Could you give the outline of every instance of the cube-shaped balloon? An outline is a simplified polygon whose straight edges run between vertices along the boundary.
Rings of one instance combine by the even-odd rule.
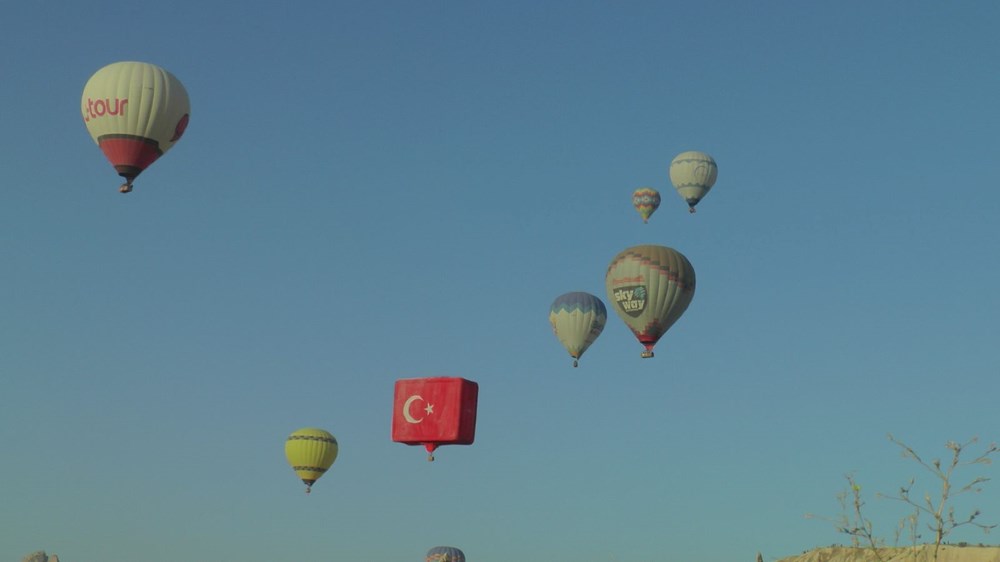
[[[430,454],[440,445],[459,444],[466,445],[474,443],[478,395],[478,383],[460,377],[432,377],[397,380],[395,385],[392,425],[392,440],[410,445],[424,445]]]

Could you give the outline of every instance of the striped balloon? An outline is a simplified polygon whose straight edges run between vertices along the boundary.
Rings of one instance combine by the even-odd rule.
[[[710,190],[716,182],[718,170],[717,164],[711,156],[703,152],[695,151],[688,151],[677,155],[670,164],[669,173],[670,179],[678,193],[688,204],[690,213],[695,213],[695,207]]]
[[[570,292],[557,297],[550,308],[549,320],[556,336],[574,360],[574,367],[578,366],[578,360],[602,332],[607,320],[607,313],[605,305],[597,296],[584,292]]]
[[[645,348],[641,357],[653,357],[653,348],[661,337],[684,313],[693,298],[695,290],[695,273],[693,267],[684,255],[671,248],[653,245],[642,245],[629,248],[618,254],[609,265],[606,275],[606,286],[607,296],[616,312]]]
[[[286,459],[298,476],[306,485],[306,493],[311,492],[311,486],[331,467],[339,452],[339,446],[335,437],[327,431],[317,428],[303,428],[293,432],[287,439],[285,446]]]
[[[650,216],[656,211],[660,204],[661,198],[658,191],[650,187],[640,187],[634,191],[632,200],[634,206],[639,213],[644,223],[648,223]]]
[[[465,555],[459,548],[448,546],[435,546],[428,550],[425,560],[425,562],[465,562]]]
[[[131,191],[133,179],[167,151],[180,139],[187,127],[190,111],[189,95],[176,77],[158,66],[140,62],[117,62],[101,68],[86,83],[82,97],[82,114],[87,130],[119,174],[127,182],[119,189],[124,193]]]

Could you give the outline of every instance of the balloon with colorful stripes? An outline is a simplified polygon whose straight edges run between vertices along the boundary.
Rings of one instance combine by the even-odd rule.
[[[644,223],[648,223],[649,218],[657,209],[662,201],[658,191],[650,187],[640,187],[634,191],[632,199],[633,205],[642,218]]]

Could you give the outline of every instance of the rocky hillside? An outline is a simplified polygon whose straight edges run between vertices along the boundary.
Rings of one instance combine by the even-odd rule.
[[[778,562],[933,562],[933,546],[923,545],[915,548],[907,547],[879,549],[879,557],[869,549],[846,547],[830,547],[818,548],[799,555],[780,559]],[[937,562],[1000,562],[1000,546],[971,546],[943,545],[938,554]]]
[[[22,558],[21,562],[59,562],[58,556],[54,555],[49,556],[43,551],[37,551],[32,553],[31,553]]]

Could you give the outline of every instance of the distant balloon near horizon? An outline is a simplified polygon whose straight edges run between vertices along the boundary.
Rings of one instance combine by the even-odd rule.
[[[687,151],[676,156],[670,164],[669,173],[670,179],[678,193],[689,205],[689,212],[694,213],[695,207],[707,194],[716,182],[718,171],[717,163],[709,154],[698,151]]]
[[[648,223],[649,218],[657,209],[661,202],[661,197],[659,193],[656,189],[649,187],[640,187],[634,191],[632,199],[633,205],[642,218],[644,223]]]
[[[465,554],[459,548],[448,546],[436,546],[429,549],[425,558],[425,562],[466,562]]]
[[[549,321],[556,336],[573,359],[573,366],[578,367],[578,360],[603,331],[607,318],[607,311],[603,302],[597,296],[584,292],[570,292],[557,297],[550,308]]]
[[[183,135],[188,124],[190,112],[190,102],[185,88],[175,76],[156,65],[140,62],[116,62],[101,68],[86,82],[82,97],[82,116],[90,135],[125,182],[118,190],[123,193],[131,192],[134,179],[175,144]]]
[[[606,290],[609,301],[616,312],[645,348],[641,355],[644,359],[654,357],[653,348],[659,340],[683,314],[692,300],[695,292],[695,274],[693,266],[683,254],[671,248],[654,245],[641,245],[628,248],[614,257],[609,266],[606,275]]]
[[[286,460],[306,486],[306,494],[310,493],[312,485],[327,472],[337,458],[339,451],[339,445],[335,437],[327,431],[319,428],[303,428],[293,432],[286,440],[285,447]]]

